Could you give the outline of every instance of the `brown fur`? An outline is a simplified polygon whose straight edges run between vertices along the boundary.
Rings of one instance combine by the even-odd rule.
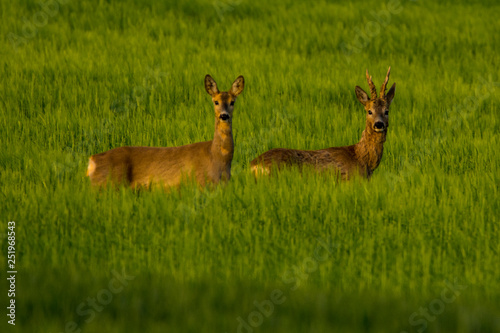
[[[380,163],[383,152],[383,144],[386,139],[387,129],[389,125],[388,118],[388,111],[395,93],[395,83],[386,95],[385,88],[388,81],[390,73],[390,67],[382,87],[380,97],[377,97],[376,89],[367,70],[366,75],[371,93],[371,98],[357,85],[356,94],[358,99],[364,106],[367,113],[366,118],[366,127],[359,142],[353,145],[341,147],[335,147],[318,150],[300,150],[279,148],[270,150],[259,156],[251,162],[251,168],[256,177],[263,174],[270,174],[274,165],[277,170],[294,165],[299,167],[310,166],[319,171],[334,171],[343,179],[348,179],[355,175],[369,178]],[[380,127],[382,123],[384,128],[376,128],[375,123]]]
[[[115,184],[127,184],[134,188],[139,187],[148,187],[153,184],[168,187],[178,186],[183,179],[195,179],[202,187],[208,182],[216,184],[230,179],[231,169],[234,147],[232,132],[232,118],[236,97],[243,91],[245,79],[241,76],[237,78],[228,92],[219,92],[217,85],[208,74],[205,78],[205,88],[212,97],[215,113],[215,132],[213,141],[195,143],[178,147],[119,147],[90,157],[89,165],[87,173],[93,185],[100,186],[106,185],[110,181]]]

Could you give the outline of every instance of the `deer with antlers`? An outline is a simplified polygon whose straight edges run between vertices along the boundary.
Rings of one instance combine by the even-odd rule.
[[[215,131],[213,140],[176,147],[119,147],[90,157],[87,173],[93,185],[102,186],[110,182],[116,184],[127,184],[132,187],[148,187],[155,184],[167,187],[174,187],[179,185],[183,179],[195,179],[202,187],[208,182],[216,184],[220,182],[229,180],[231,173],[231,166],[234,150],[234,145],[232,131],[232,121],[234,106],[237,97],[244,89],[244,78],[240,75],[234,82],[230,90],[226,92],[220,92],[215,81],[209,74],[205,76],[205,90],[211,95],[215,111]]]
[[[280,170],[285,167],[294,166],[301,168],[305,166],[310,166],[319,171],[332,170],[345,181],[356,175],[369,178],[380,163],[383,151],[383,145],[386,140],[387,131],[389,124],[388,118],[390,106],[395,94],[395,82],[386,94],[386,87],[389,80],[390,66],[378,97],[375,86],[367,69],[366,76],[370,90],[370,96],[360,87],[356,86],[355,90],[357,98],[366,110],[366,126],[358,143],[349,146],[335,147],[318,150],[301,150],[277,148],[266,152],[251,161],[251,169],[256,177],[269,174],[274,170]]]

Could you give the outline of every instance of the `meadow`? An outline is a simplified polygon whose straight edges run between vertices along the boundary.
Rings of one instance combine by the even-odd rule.
[[[330,1],[194,0],[54,1],[16,0],[0,2],[0,300],[0,332],[483,332],[500,332],[499,120],[500,6],[497,1]],[[94,191],[85,173],[89,156],[118,146],[175,146],[212,139],[214,127],[213,105],[202,84],[209,73],[225,91],[239,74],[245,76],[245,89],[236,102],[233,125],[235,149],[230,182],[213,190],[202,191],[192,184],[184,184],[178,192],[115,190]],[[249,161],[269,149],[279,147],[314,149],[357,143],[365,124],[365,112],[353,93],[356,84],[368,91],[364,72],[368,68],[378,90],[390,65],[392,69],[389,85],[397,84],[382,162],[369,181],[338,183],[325,175],[292,171],[256,182],[249,171]],[[8,325],[7,240],[7,221],[16,221],[16,326]]]

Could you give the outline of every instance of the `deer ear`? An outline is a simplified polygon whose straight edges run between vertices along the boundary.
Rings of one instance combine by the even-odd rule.
[[[233,83],[231,88],[230,93],[235,96],[237,96],[243,91],[244,85],[244,77],[240,75]]]
[[[395,93],[395,91],[396,83],[394,83],[388,92],[385,97],[387,104],[390,105],[394,97]]]
[[[205,88],[208,94],[209,94],[212,96],[213,96],[219,93],[216,82],[215,81],[210,75],[206,75],[205,80]]]
[[[357,86],[356,87],[355,89],[356,95],[361,104],[366,105],[366,104],[369,100],[369,98],[367,94],[361,87]]]

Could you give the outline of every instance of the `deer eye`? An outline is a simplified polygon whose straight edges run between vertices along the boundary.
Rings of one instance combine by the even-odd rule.
[[[386,110],[385,113],[386,117],[389,113],[389,110]]]
[[[233,106],[234,106],[235,101],[231,101],[230,105]]]
[[[372,115],[372,111],[369,110],[368,113],[370,115]]]
[[[214,105],[219,105],[219,102],[217,101],[213,102],[216,104]]]

